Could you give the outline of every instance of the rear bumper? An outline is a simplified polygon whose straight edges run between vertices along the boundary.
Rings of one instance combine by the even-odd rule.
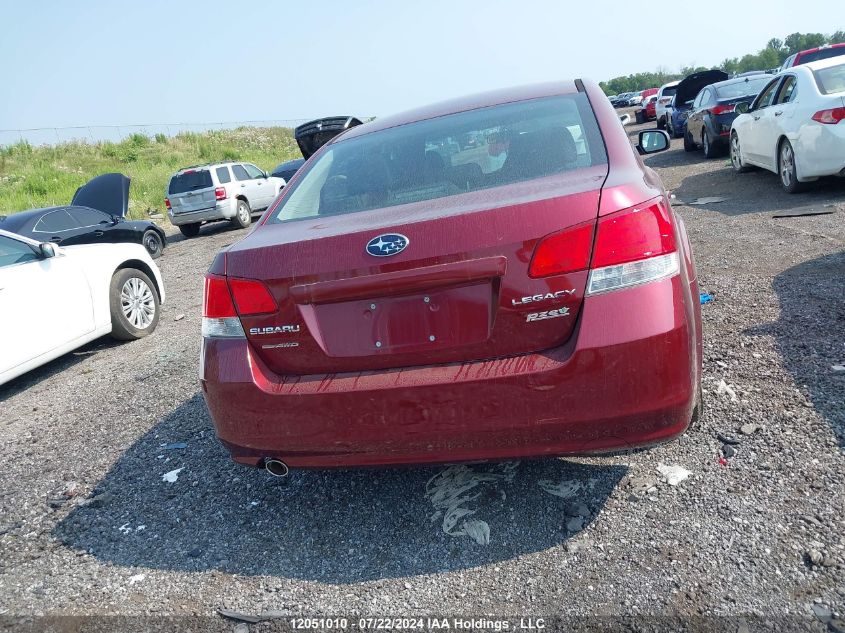
[[[842,175],[845,168],[845,123],[841,122],[835,125],[814,124],[805,126],[800,132],[797,139],[792,140],[795,152],[797,172],[800,180],[807,180],[825,176]]]
[[[176,226],[195,223],[235,218],[236,212],[235,198],[229,198],[225,200],[220,201],[213,207],[192,212],[186,212],[174,213],[171,209],[168,214],[171,224]]]
[[[593,453],[646,446],[680,435],[689,424],[700,384],[699,337],[700,307],[690,300],[697,289],[676,278],[585,299],[576,331],[565,346],[544,352],[494,360],[370,372],[309,376],[280,376],[273,373],[252,353],[246,340],[204,339],[200,367],[203,392],[218,435],[238,463],[257,465],[265,456],[280,459],[292,467],[332,467],[491,460],[533,456]]]

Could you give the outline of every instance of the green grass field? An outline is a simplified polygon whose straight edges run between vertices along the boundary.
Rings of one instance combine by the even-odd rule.
[[[69,204],[77,188],[96,175],[109,172],[122,172],[131,178],[129,217],[146,218],[148,209],[164,214],[165,189],[172,172],[187,166],[223,160],[242,160],[252,162],[268,172],[281,162],[301,156],[290,128],[244,128],[198,133],[185,133],[172,137],[157,135],[154,139],[137,133],[118,143],[104,142],[95,144],[75,142],[51,146],[33,146],[24,142],[0,148],[0,214],[8,214],[32,208]]]

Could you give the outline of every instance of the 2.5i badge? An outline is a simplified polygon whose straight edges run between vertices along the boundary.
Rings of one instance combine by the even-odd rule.
[[[562,307],[562,308],[546,311],[526,314],[526,322],[536,321],[567,316],[570,312],[568,307]]]

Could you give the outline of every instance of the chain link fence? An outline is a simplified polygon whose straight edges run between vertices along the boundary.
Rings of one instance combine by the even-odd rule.
[[[233,129],[241,127],[283,127],[294,128],[310,119],[284,119],[282,120],[263,120],[228,122],[186,123],[133,124],[121,125],[102,125],[16,129],[0,129],[0,148],[22,142],[27,142],[32,145],[53,145],[71,142],[118,142],[134,134],[142,134],[151,138],[160,134],[170,137],[183,133]]]

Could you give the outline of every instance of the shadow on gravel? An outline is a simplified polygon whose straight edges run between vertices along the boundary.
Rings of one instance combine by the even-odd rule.
[[[94,357],[101,351],[124,344],[108,336],[104,336],[91,342],[48,363],[32,370],[5,384],[0,387],[0,403],[18,393],[35,387],[44,380],[56,374],[69,370],[86,358]]]
[[[198,394],[183,404],[125,452],[94,492],[105,496],[93,505],[76,507],[54,530],[53,535],[68,546],[88,552],[104,563],[169,570],[200,571],[218,569],[228,573],[275,576],[340,583],[399,577],[470,568],[558,546],[580,529],[566,530],[573,503],[584,503],[589,510],[584,526],[594,518],[628,469],[623,466],[594,466],[553,459],[524,461],[509,470],[506,464],[466,466],[475,473],[513,475],[481,483],[466,493],[471,498],[460,506],[477,511],[458,520],[458,527],[468,518],[489,523],[490,544],[481,546],[467,536],[450,536],[443,532],[443,519],[426,493],[427,483],[446,467],[404,468],[332,471],[296,471],[286,480],[275,480],[262,471],[234,465],[216,440],[202,398]],[[538,483],[546,479],[545,485],[575,492],[568,500],[545,492]],[[162,474],[183,467],[175,483],[162,482]],[[185,450],[164,450],[164,443],[188,442]]]
[[[845,328],[845,251],[805,262],[785,271],[774,279],[773,286],[780,303],[781,315],[777,322],[751,329],[748,333],[774,336],[785,366],[793,376],[796,384],[805,392],[816,410],[828,421],[842,448],[845,449],[845,372],[834,372],[831,366],[845,363],[845,348],[843,338]]]

